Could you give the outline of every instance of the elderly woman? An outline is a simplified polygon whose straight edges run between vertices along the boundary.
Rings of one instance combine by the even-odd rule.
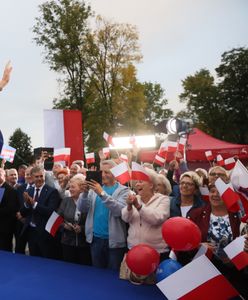
[[[169,216],[169,197],[155,192],[158,178],[155,171],[146,168],[146,171],[149,176],[150,180],[149,182],[145,181],[137,181],[135,186],[138,196],[130,194],[127,199],[127,206],[122,209],[122,219],[129,224],[128,236],[127,240],[129,249],[138,244],[143,243],[148,244],[159,252],[162,260],[168,256],[168,249],[162,237],[161,227],[163,223]]]
[[[166,175],[160,174],[158,174],[157,177],[157,179],[156,192],[161,194],[163,195],[167,195],[167,196],[171,194],[172,190],[171,185],[169,181],[165,176]]]
[[[66,261],[81,264],[90,265],[91,263],[90,251],[89,246],[86,241],[84,232],[85,226],[86,214],[80,213],[77,207],[77,202],[79,198],[81,192],[81,188],[85,177],[79,174],[71,178],[69,182],[69,186],[70,196],[63,199],[61,204],[58,210],[58,214],[64,218],[63,230],[61,239],[63,259]]]
[[[194,172],[193,171],[190,171],[183,173],[180,177],[179,185],[180,193],[179,195],[175,197],[171,197],[170,204],[170,217],[181,216],[183,217],[187,217],[190,211],[195,209],[196,208],[203,206],[204,204],[200,197],[198,196],[198,192],[200,184],[200,179],[198,175]]]
[[[217,256],[224,261],[228,259],[223,250],[223,248],[227,245],[234,239],[239,236],[240,221],[237,213],[228,212],[225,204],[221,198],[217,189],[214,184],[209,184],[209,199],[210,203],[204,207],[195,210],[189,213],[189,218],[197,224],[201,231],[202,235],[202,242],[207,242],[209,247],[211,247]]]

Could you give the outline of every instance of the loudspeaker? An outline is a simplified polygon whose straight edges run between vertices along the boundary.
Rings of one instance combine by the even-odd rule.
[[[47,157],[44,163],[44,166],[45,170],[52,170],[53,166],[53,158],[54,148],[44,147],[40,147],[38,148],[34,148],[34,155],[35,159],[39,159],[41,156],[42,152],[47,152]]]

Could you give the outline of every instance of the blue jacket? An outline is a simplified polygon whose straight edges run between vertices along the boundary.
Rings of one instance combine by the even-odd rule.
[[[181,197],[180,195],[175,197],[170,197],[170,217],[181,216],[181,208],[180,210],[181,202]],[[188,215],[192,209],[193,209],[204,206],[205,205],[201,198],[200,197],[195,195],[194,198],[193,205],[189,211],[188,210],[187,216],[188,218]]]

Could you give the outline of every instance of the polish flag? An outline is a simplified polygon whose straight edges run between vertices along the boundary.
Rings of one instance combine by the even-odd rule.
[[[237,161],[233,170],[232,169],[231,178],[231,182],[235,190],[239,195],[244,209],[247,215],[248,215],[248,171],[244,165],[238,160]]]
[[[217,154],[216,161],[218,166],[224,166],[224,161],[223,157],[219,154],[218,156]]]
[[[128,162],[128,156],[124,154],[121,154],[119,157],[120,160],[124,162]]]
[[[239,271],[247,266],[248,266],[248,253],[244,251],[244,246],[245,238],[244,236],[240,236],[234,240],[224,248],[224,250],[229,258],[236,267]]]
[[[209,189],[206,187],[199,187],[200,193],[201,193],[201,197],[204,201],[209,202]]]
[[[150,182],[150,178],[146,171],[144,167],[139,164],[135,162],[132,162],[132,172],[131,176],[132,180],[140,180]]]
[[[166,151],[171,152],[176,152],[177,150],[177,146],[178,146],[177,142],[168,141],[167,144],[168,150]]]
[[[234,158],[232,157],[224,160],[224,165],[225,169],[230,170],[234,168],[236,162]]]
[[[126,162],[122,162],[124,163],[119,164],[111,169],[110,170],[116,179],[122,184],[124,184],[130,180],[131,178],[129,171],[128,166]]]
[[[178,151],[184,152],[185,147],[187,140],[186,138],[180,137],[178,144]]]
[[[9,162],[12,163],[13,163],[16,151],[16,149],[10,146],[3,144],[2,149],[0,154],[0,158],[4,159]]]
[[[226,184],[221,178],[219,178],[215,181],[215,185],[220,195],[226,206],[228,211],[233,212],[238,212],[240,209],[238,202],[240,199],[239,195],[236,193],[234,191],[231,183]]]
[[[155,163],[161,166],[165,166],[164,165],[166,161],[165,159],[158,155],[156,155],[154,159],[154,163]]]
[[[54,149],[54,153],[53,158],[54,158],[54,162],[63,161],[69,162],[70,160],[70,155],[71,149],[69,148],[63,148],[59,149]]]
[[[47,232],[48,232],[54,237],[61,224],[64,222],[64,219],[54,211],[51,215],[47,222],[46,226],[45,228]]]
[[[114,146],[112,135],[111,137],[108,133],[104,132],[103,135],[103,137],[107,143],[113,146]]]
[[[102,150],[103,153],[106,158],[109,158],[110,156],[110,151],[109,147],[104,147]]]
[[[82,119],[82,115],[81,111],[75,110],[59,110],[54,109],[50,110],[44,110],[44,147],[51,147],[55,149],[67,148],[71,148],[70,159],[72,161],[80,159],[84,156],[83,149],[83,140]]]
[[[207,300],[211,299],[226,300],[239,295],[238,291],[234,289],[234,288],[227,280],[218,270],[205,255],[202,255],[185,266],[161,281],[157,285],[164,295],[170,300],[180,299],[181,300]]]
[[[86,153],[85,155],[87,165],[88,164],[95,163],[95,156],[94,152],[90,153]]]
[[[213,161],[214,159],[213,155],[211,150],[207,151],[205,151],[205,155],[208,161]]]
[[[164,157],[166,160],[168,149],[167,144],[168,143],[164,142],[162,144],[161,142],[160,148],[158,152],[158,154],[160,157]]]

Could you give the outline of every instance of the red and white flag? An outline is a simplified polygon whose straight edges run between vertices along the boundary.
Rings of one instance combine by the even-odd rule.
[[[94,152],[90,153],[86,153],[85,155],[87,165],[88,164],[95,163],[95,156]]]
[[[234,240],[224,248],[224,250],[229,258],[236,267],[239,271],[247,266],[248,266],[248,253],[244,251],[244,244],[245,238],[244,236],[240,236]]]
[[[164,295],[170,300],[180,299],[181,300],[207,300],[211,299],[226,300],[239,295],[239,293],[218,270],[205,255],[201,255],[199,258],[195,259],[191,262],[185,266],[161,281],[157,285]]]
[[[123,161],[124,162],[128,162],[128,156],[124,154],[122,154],[119,156],[119,160]]]
[[[177,150],[177,146],[178,146],[177,142],[168,141],[167,144],[168,149],[166,150],[169,152],[176,152]]]
[[[145,169],[143,166],[135,162],[132,162],[132,171],[131,176],[132,180],[140,180],[150,182],[150,178]]]
[[[166,161],[164,158],[159,155],[156,155],[154,159],[154,163],[155,163],[161,166],[165,166],[164,165]]]
[[[178,144],[178,151],[183,152],[184,152],[185,147],[187,140],[186,138],[180,137]]]
[[[231,178],[231,182],[235,190],[239,195],[244,209],[247,215],[248,215],[248,171],[244,165],[238,160],[237,161],[233,170],[232,169]]]
[[[16,151],[16,149],[10,146],[3,144],[2,149],[0,154],[0,158],[5,159],[5,160],[11,162],[11,164],[14,160],[15,155]]]
[[[220,195],[226,206],[228,211],[233,212],[238,212],[240,209],[238,202],[240,199],[239,195],[234,191],[232,186],[231,183],[226,184],[221,178],[219,178],[215,181],[215,185]]]
[[[114,167],[110,169],[111,172],[118,181],[122,184],[124,184],[130,180],[131,178],[129,171],[128,166],[126,162],[123,162]]]
[[[220,166],[224,166],[224,159],[223,158],[219,153],[216,158],[217,165]]]
[[[236,162],[234,158],[232,157],[224,160],[224,165],[225,169],[230,170],[234,168]]]
[[[102,149],[103,155],[106,157],[104,158],[109,158],[110,156],[110,151],[109,147],[105,147]]]
[[[58,149],[54,149],[54,153],[53,158],[54,158],[54,162],[63,161],[69,162],[70,161],[70,157],[71,149],[69,148],[62,148]]]
[[[199,187],[200,193],[201,193],[201,197],[204,201],[209,202],[209,191],[208,187]]]
[[[44,147],[51,147],[55,149],[66,148],[71,148],[70,159],[72,161],[81,159],[84,155],[83,150],[84,149],[83,144],[82,116],[81,111],[75,110],[60,110],[54,109],[50,110],[44,110]]]
[[[205,151],[205,155],[208,161],[213,161],[214,159],[213,155],[211,150],[207,151]]]
[[[51,215],[47,222],[45,229],[54,237],[56,233],[60,226],[64,221],[63,217],[59,215],[54,211]]]
[[[164,158],[166,159],[167,157],[168,147],[166,142],[162,142],[164,143],[161,143],[160,148],[158,152],[158,154],[159,156]]]
[[[107,143],[113,146],[114,146],[112,135],[111,137],[108,133],[104,132],[103,135],[103,137]]]

